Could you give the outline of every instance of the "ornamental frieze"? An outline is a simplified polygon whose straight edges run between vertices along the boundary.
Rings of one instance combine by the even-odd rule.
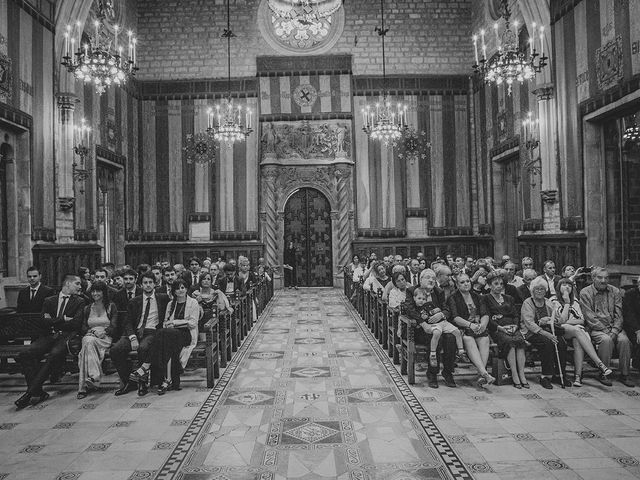
[[[330,160],[351,158],[352,135],[350,123],[345,121],[313,121],[305,120],[300,122],[263,122],[262,127],[261,143],[263,160],[276,159],[280,160],[295,159],[325,159]]]

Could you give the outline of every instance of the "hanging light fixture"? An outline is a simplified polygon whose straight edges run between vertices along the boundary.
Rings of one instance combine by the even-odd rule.
[[[408,127],[407,122],[407,107],[400,103],[395,103],[391,102],[387,86],[386,71],[386,63],[385,38],[390,28],[385,28],[384,5],[384,0],[380,0],[381,12],[382,26],[374,29],[382,39],[383,90],[379,100],[374,106],[369,105],[362,109],[363,130],[371,139],[383,141],[386,146],[399,139]]]
[[[273,14],[279,17],[293,20],[297,20],[307,24],[313,23],[322,18],[329,17],[334,13],[342,6],[343,0],[268,0],[268,4]]]
[[[508,4],[508,0],[502,0],[503,17],[505,21],[504,31],[500,35],[498,23],[493,24],[497,45],[497,52],[491,59],[487,58],[487,47],[485,41],[486,31],[481,29],[480,35],[473,35],[473,41],[475,56],[474,72],[487,83],[493,83],[497,85],[506,84],[508,89],[510,95],[514,81],[521,83],[532,80],[547,64],[548,57],[544,53],[544,26],[538,27],[536,23],[532,24],[533,32],[529,39],[529,53],[520,50],[518,38],[518,21],[511,23],[510,18],[511,13]],[[539,52],[536,47],[536,35],[538,35],[539,43]]]
[[[634,116],[634,123],[625,129],[623,136],[623,141],[630,141],[636,143],[640,143],[640,127],[637,123],[637,116]]]
[[[226,143],[229,147],[236,141],[243,141],[252,133],[252,111],[248,108],[244,113],[244,119],[242,106],[234,106],[233,100],[231,96],[231,38],[235,36],[230,27],[230,0],[227,0],[227,27],[224,31],[222,37],[227,39],[228,68],[227,85],[227,97],[222,104],[216,106],[215,111],[212,109],[208,109],[208,126],[207,130],[217,141]]]
[[[87,125],[86,121],[83,117],[80,125],[74,126],[74,145],[73,150],[75,155],[79,156],[79,162],[74,161],[72,165],[72,174],[74,181],[78,182],[79,186],[79,193],[84,193],[84,187],[86,180],[90,177],[92,169],[87,168],[87,159],[90,153],[91,133],[91,128]]]
[[[110,38],[106,31],[105,23],[107,7],[104,0],[99,0],[98,5],[97,17],[94,23],[95,31],[86,43],[82,43],[82,29],[78,21],[75,28],[68,25],[64,34],[64,49],[62,65],[79,80],[95,84],[96,92],[101,96],[110,85],[121,85],[138,70],[137,63],[137,40],[133,35],[132,31],[127,31],[127,37],[124,42],[119,37],[120,29],[119,25],[114,26],[114,39]]]

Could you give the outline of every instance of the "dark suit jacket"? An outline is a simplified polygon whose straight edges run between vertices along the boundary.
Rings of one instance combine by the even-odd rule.
[[[195,281],[194,283],[192,271],[188,270],[183,273],[182,278],[187,286],[187,290],[188,289],[192,287],[198,287],[199,279],[200,279],[200,275],[197,276],[197,281]]]
[[[406,298],[403,310],[404,314],[417,320],[419,324],[425,321],[421,319],[419,310],[414,302],[413,293],[416,287],[411,286],[406,289]],[[450,311],[445,298],[445,293],[443,290],[436,286],[431,294],[433,307],[439,308],[444,313],[446,321],[450,319]]]
[[[531,297],[531,293],[529,289],[529,285],[524,284],[516,288],[518,289],[517,290],[520,298],[520,303],[523,303],[527,298]]]
[[[553,279],[553,284],[557,295],[558,289],[558,283],[562,278],[561,276],[555,275]],[[550,290],[548,289],[545,295],[546,298],[549,298],[551,295]],[[547,281],[547,277],[543,272],[543,274],[539,276],[541,277]]]
[[[460,291],[456,290],[448,299],[447,303],[451,314],[451,319],[458,317],[458,316],[468,321],[470,314],[467,305]],[[476,309],[476,314],[480,316],[481,299],[479,295],[472,291],[469,293]]]
[[[636,333],[640,328],[640,291],[637,287],[626,292],[623,298],[623,328],[631,341],[635,343]]]
[[[245,281],[237,276],[239,279],[242,286],[242,291],[245,292],[251,287],[249,286],[259,283],[260,279],[258,275],[254,272],[250,271],[248,273],[248,277]]]
[[[137,334],[137,327],[143,312],[144,294],[129,301],[127,308],[127,318],[125,323],[124,321],[124,331],[123,335],[127,337],[131,335]],[[155,292],[155,296],[158,313],[158,329],[161,328],[165,318],[166,309],[169,302],[169,298],[167,294]]]
[[[55,295],[55,291],[49,287],[41,284],[37,291],[33,300],[30,299],[31,293],[31,288],[27,287],[21,290],[18,295],[16,311],[19,313],[41,313],[43,308],[44,301],[48,297]]]
[[[66,332],[79,332],[81,326],[79,322],[80,317],[75,315],[86,305],[84,299],[78,295],[71,295],[68,300],[62,316],[57,318],[58,301],[59,297],[58,294],[45,299],[42,311],[43,314],[48,314],[52,317],[50,321],[54,330]],[[71,321],[65,321],[63,317],[72,317]]]
[[[106,305],[106,312],[111,324],[106,329],[106,334],[114,339],[120,338],[113,334],[117,331],[118,325],[118,311],[116,306],[112,301]],[[89,331],[88,321],[91,310],[91,303],[78,310],[76,314],[79,318],[78,322],[81,326],[80,334],[84,336]]]
[[[128,292],[123,288],[117,292],[112,300],[115,304],[118,311],[127,311],[127,305],[129,301],[128,296]],[[143,291],[142,288],[136,285],[134,294],[134,298],[138,296],[142,295]]]
[[[228,278],[225,276],[221,276],[223,277],[220,277],[217,284],[219,290],[226,294],[226,290],[228,282]],[[234,278],[234,292],[238,291],[242,292],[243,288],[243,283],[241,279],[236,275]]]

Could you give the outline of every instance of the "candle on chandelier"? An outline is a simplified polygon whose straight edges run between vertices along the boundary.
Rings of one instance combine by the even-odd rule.
[[[114,27],[114,47],[115,51],[118,51],[118,37],[119,27],[120,26],[116,25]]]
[[[518,34],[518,29],[519,23],[517,20],[513,22],[514,29],[514,33],[516,36],[517,38]]]
[[[88,57],[88,44],[85,43],[84,46],[84,51],[85,59],[89,58]]]
[[[132,41],[133,47],[133,64],[135,65],[137,61],[137,56],[136,52],[137,48],[137,39],[135,38],[134,37]]]
[[[65,43],[64,52],[65,52],[64,56],[70,56],[69,44],[70,38],[70,33],[71,29],[70,25],[67,25],[65,35],[64,33]]]
[[[478,54],[477,35],[474,35],[473,38],[474,49],[475,57],[475,64],[478,65],[479,63]]]
[[[532,25],[532,33],[530,37],[530,38],[532,41],[532,52],[530,53],[535,53],[535,43],[534,41],[536,37],[536,30],[537,26],[536,22],[533,22]]]
[[[498,31],[499,27],[497,22],[495,22],[493,26],[496,38],[496,42],[497,48],[500,48],[501,45],[499,33]]]
[[[95,32],[95,48],[97,48],[100,42],[99,33],[100,22],[96,20],[95,22],[94,20]]]
[[[250,109],[248,109],[248,123],[247,127],[250,128],[252,127],[252,110]]]
[[[208,129],[212,129],[213,125],[212,126],[213,120],[213,112],[211,108],[207,109],[207,123]]]
[[[129,62],[133,62],[133,48],[132,37],[133,33],[130,29],[127,33],[128,37],[128,56]]]
[[[486,59],[486,52],[485,35],[485,31],[483,28],[480,32],[481,38],[481,46],[483,54],[482,58],[484,59],[482,60]]]
[[[543,57],[544,55],[544,26],[540,26],[540,36],[539,34],[540,42],[540,56]]]

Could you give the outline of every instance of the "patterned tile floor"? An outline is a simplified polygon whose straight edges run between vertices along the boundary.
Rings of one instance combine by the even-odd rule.
[[[479,390],[473,386],[474,375],[457,374],[461,388],[428,389],[421,373],[417,384],[410,389],[337,289],[302,289],[298,291],[280,291],[212,391],[205,388],[202,370],[186,373],[184,390],[164,395],[114,397],[115,379],[111,375],[104,391],[77,402],[72,375],[61,384],[48,388],[53,396],[44,404],[16,412],[12,404],[24,387],[18,376],[0,376],[0,479],[230,479],[447,479],[615,479],[640,478],[640,388],[630,389],[619,384],[607,389],[591,378],[582,389],[545,390],[533,383],[527,394],[508,386]]]

